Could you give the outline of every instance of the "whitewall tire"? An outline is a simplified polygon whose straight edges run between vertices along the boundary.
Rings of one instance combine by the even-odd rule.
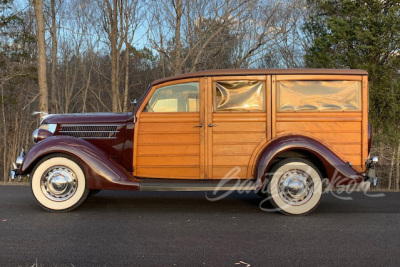
[[[60,212],[64,212],[72,210],[82,204],[86,199],[89,193],[86,182],[85,173],[75,160],[74,158],[63,154],[54,154],[44,158],[36,165],[31,174],[31,188],[34,196],[39,204],[47,211]]]
[[[319,170],[310,161],[299,158],[288,158],[276,163],[272,168],[267,177],[269,181],[268,189],[269,193],[269,199],[272,205],[280,212],[287,215],[305,215],[313,211],[319,204],[322,194],[322,176]]]

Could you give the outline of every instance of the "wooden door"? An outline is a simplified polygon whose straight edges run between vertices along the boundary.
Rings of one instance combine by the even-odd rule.
[[[160,178],[193,179],[199,179],[204,178],[204,131],[203,84],[199,79],[188,79],[161,84],[152,89],[137,113],[137,122],[135,126],[134,167],[134,175],[139,177]]]
[[[252,163],[252,156],[260,144],[265,142],[270,138],[271,130],[267,128],[267,122],[270,115],[270,76],[242,76],[238,77],[218,77],[208,78],[206,92],[207,97],[206,114],[206,173],[210,179],[238,178],[243,179],[247,179],[252,178],[252,174],[254,167]]]

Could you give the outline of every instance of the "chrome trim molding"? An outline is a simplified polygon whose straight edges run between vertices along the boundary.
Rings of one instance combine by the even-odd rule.
[[[155,181],[152,179],[147,179],[140,182],[140,191],[216,191],[241,191],[239,190],[247,191],[254,191],[260,188],[254,181],[243,180],[243,183],[239,183],[235,180],[223,182],[221,185],[221,181],[176,181],[172,180],[164,181]]]

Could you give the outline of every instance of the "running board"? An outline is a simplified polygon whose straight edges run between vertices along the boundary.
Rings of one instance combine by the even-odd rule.
[[[240,180],[220,181],[222,180],[214,181],[202,181],[196,180],[192,181],[184,180],[186,181],[176,180],[148,179],[144,179],[140,181],[140,191],[215,191],[213,190],[222,191],[240,191],[238,190],[247,191],[253,191],[259,188],[256,184],[255,180]]]

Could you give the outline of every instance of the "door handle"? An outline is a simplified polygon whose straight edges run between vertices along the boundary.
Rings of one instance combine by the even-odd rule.
[[[208,124],[208,127],[216,127],[217,125],[210,123],[212,124]]]
[[[195,127],[201,127],[199,128],[203,127],[203,124],[199,124],[194,126]]]

